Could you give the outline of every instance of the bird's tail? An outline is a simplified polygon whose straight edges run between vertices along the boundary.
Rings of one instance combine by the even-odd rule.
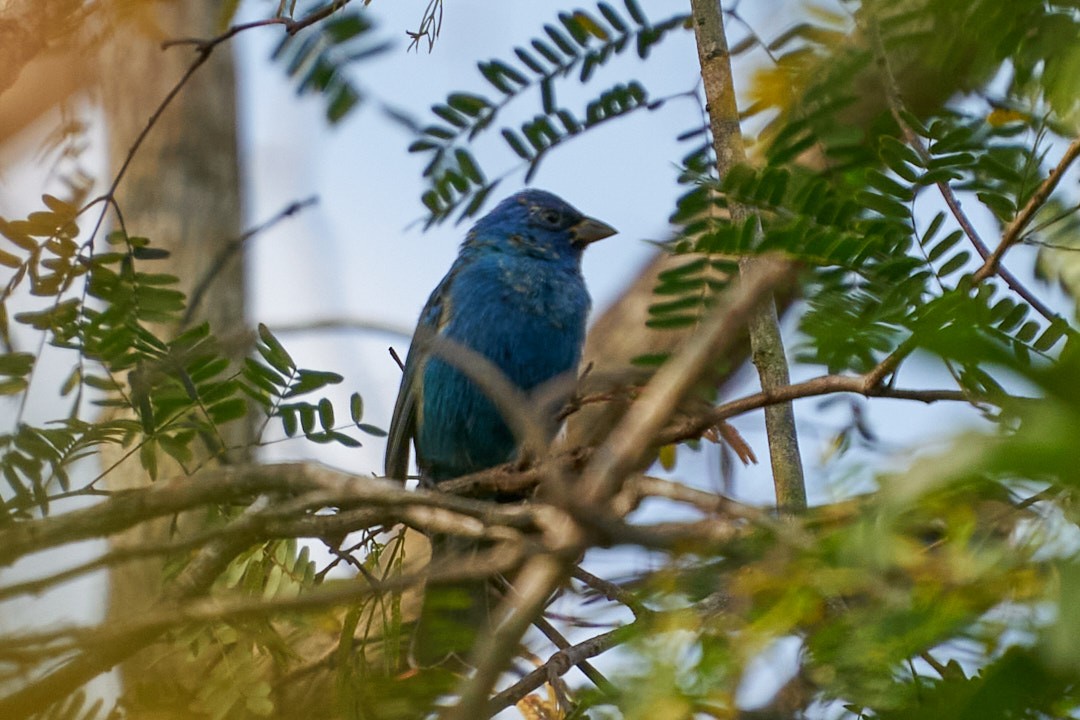
[[[488,578],[447,582],[429,581],[425,588],[422,606],[410,647],[410,662],[414,667],[429,668],[440,666],[463,671],[469,668],[468,660],[473,646],[486,629],[492,626],[492,620],[499,597],[493,584]],[[431,567],[436,570],[468,563],[484,549],[483,544],[474,539],[435,533],[432,537]]]

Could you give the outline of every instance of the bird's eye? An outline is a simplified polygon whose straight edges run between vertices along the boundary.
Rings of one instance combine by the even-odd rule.
[[[538,217],[543,224],[553,227],[556,227],[560,225],[562,218],[561,214],[557,210],[549,209],[545,209],[538,212]]]

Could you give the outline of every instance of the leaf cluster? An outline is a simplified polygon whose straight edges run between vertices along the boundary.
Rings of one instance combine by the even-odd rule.
[[[30,297],[44,299],[44,308],[15,313],[11,322],[41,334],[51,346],[73,353],[74,362],[59,391],[72,400],[72,414],[40,428],[18,420],[10,431],[0,434],[0,470],[11,494],[4,496],[3,522],[34,508],[47,513],[53,495],[87,492],[94,486],[73,487],[70,480],[71,465],[113,444],[126,456],[135,453],[151,480],[158,476],[162,453],[190,473],[198,457],[219,457],[233,450],[221,429],[228,424],[252,419],[252,403],[263,413],[260,435],[272,418],[278,418],[287,437],[301,433],[311,441],[357,447],[360,442],[337,426],[333,404],[326,397],[307,399],[327,386],[343,382],[340,374],[299,368],[266,327],[259,327],[258,358],[247,358],[239,369],[205,323],[176,333],[185,317],[186,299],[176,276],[150,269],[169,257],[147,239],[116,231],[108,235],[104,250],[77,244],[79,212],[73,204],[45,195],[45,208],[19,220],[0,219],[0,233],[7,242],[0,258],[12,271],[0,304],[3,342],[13,344],[8,309],[20,287],[27,284]],[[29,352],[11,351],[0,355],[0,393],[26,397],[38,358]],[[362,398],[355,393],[350,402],[351,423],[364,433],[378,435],[383,431],[362,421]],[[106,418],[91,422],[82,416],[85,401],[110,411]]]
[[[283,64],[286,75],[296,81],[297,95],[316,94],[323,96],[326,103],[326,120],[333,125],[341,121],[362,102],[365,95],[349,75],[349,65],[378,55],[389,49],[391,43],[375,38],[375,26],[364,11],[355,9],[343,9],[324,21],[293,35],[287,35],[273,52],[273,59]]]
[[[625,12],[618,11],[608,2],[599,2],[595,13],[579,9],[557,15],[558,23],[545,24],[543,36],[532,39],[528,46],[514,48],[514,59],[494,59],[478,63],[479,73],[496,94],[452,92],[445,102],[431,106],[437,121],[422,128],[418,139],[410,145],[409,152],[426,154],[426,164],[423,173],[430,186],[420,197],[428,212],[427,225],[438,223],[457,213],[457,221],[475,216],[500,180],[489,180],[468,146],[483,133],[493,131],[501,110],[530,91],[538,91],[541,112],[519,126],[498,129],[507,149],[527,165],[526,182],[533,177],[547,153],[583,132],[611,120],[641,109],[655,110],[663,103],[650,98],[645,86],[634,79],[608,87],[586,105],[583,112],[574,113],[558,101],[559,84],[575,77],[580,84],[589,84],[597,70],[618,56],[632,50],[643,60],[670,32],[686,27],[689,18],[683,13],[653,24],[634,0],[624,0]]]

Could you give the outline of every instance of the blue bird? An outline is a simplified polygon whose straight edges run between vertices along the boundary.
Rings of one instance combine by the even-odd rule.
[[[581,356],[590,301],[581,271],[582,253],[589,244],[615,234],[613,227],[585,215],[550,192],[527,189],[504,200],[470,229],[450,270],[432,293],[420,315],[390,426],[385,462],[386,476],[404,480],[408,469],[410,441],[414,446],[422,483],[432,485],[514,460],[520,449],[517,437],[488,395],[454,366],[433,352],[425,338],[443,337],[485,358],[513,385],[526,394],[561,376],[576,372]],[[414,639],[413,659],[423,665],[434,665],[467,652],[478,628],[487,622],[487,583],[468,583],[443,594],[429,584]],[[477,545],[441,536],[432,537],[433,564],[442,556],[475,551]]]
[[[422,310],[391,422],[385,462],[387,476],[403,480],[407,473],[410,441],[414,442],[421,479],[434,484],[514,460],[519,447],[508,425],[486,394],[452,365],[424,350],[422,338],[428,334],[445,337],[486,358],[515,386],[526,393],[563,374],[576,371],[581,355],[590,300],[580,269],[584,247],[617,232],[607,224],[584,215],[552,193],[528,189],[505,199],[470,229],[451,268],[433,292]]]

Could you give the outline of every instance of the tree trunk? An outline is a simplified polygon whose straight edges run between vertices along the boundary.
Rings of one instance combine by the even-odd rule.
[[[187,293],[205,276],[221,249],[241,232],[240,192],[237,153],[234,68],[230,47],[222,46],[198,70],[158,120],[129,164],[116,196],[129,235],[149,237],[153,246],[172,253],[164,270],[182,278],[179,289]],[[220,7],[214,0],[151,2],[140,14],[140,22],[113,27],[109,44],[103,51],[101,72],[102,96],[108,124],[110,180],[126,162],[131,148],[151,116],[196,57],[189,45],[162,50],[161,41],[171,37],[209,37],[216,33]],[[142,651],[121,666],[121,678],[128,692],[138,687],[139,705],[163,707],[136,717],[190,717],[185,706],[201,680],[198,669],[181,652]],[[203,301],[197,321],[208,320],[219,339],[245,337],[243,260],[238,253],[221,269]],[[111,573],[107,622],[118,621],[151,606],[160,595],[164,577],[161,560],[124,565]],[[158,542],[203,520],[195,517],[146,525],[115,539],[117,546]],[[107,483],[111,490],[146,485],[150,480],[138,462],[130,459],[108,474]],[[240,422],[222,427],[226,443],[235,448],[248,447],[250,431]],[[182,472],[176,465],[161,467],[162,477]],[[235,343],[234,355],[244,355],[243,343]],[[118,458],[103,457],[105,468]],[[147,31],[147,20],[161,32]]]

